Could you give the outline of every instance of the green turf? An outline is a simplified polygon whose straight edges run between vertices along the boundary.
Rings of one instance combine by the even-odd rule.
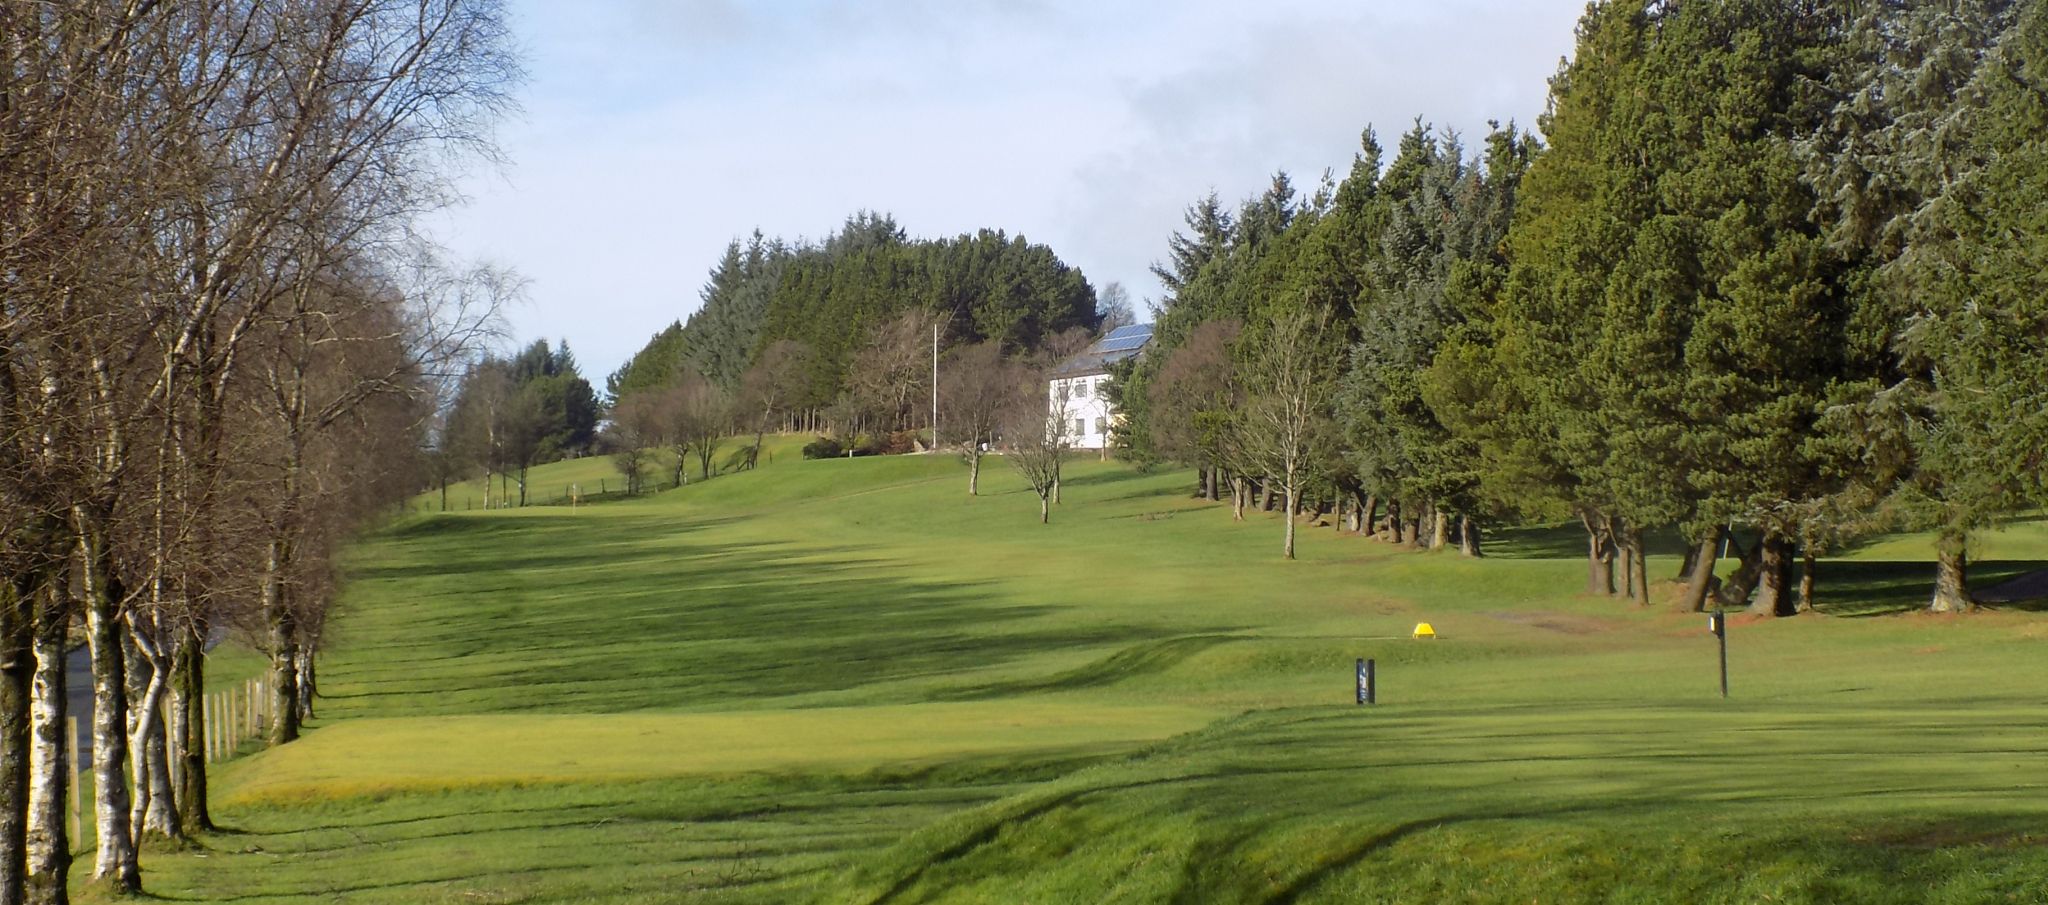
[[[594,455],[533,466],[526,475],[528,506],[569,505],[572,497],[580,501],[600,501],[625,496],[626,482],[609,455]],[[463,512],[518,505],[519,485],[516,474],[494,476],[488,494],[481,474],[450,484],[445,495],[446,512]],[[810,435],[772,434],[765,437],[760,461],[763,466],[800,459],[802,446],[814,438]],[[667,449],[651,452],[646,492],[657,493],[674,487],[676,458]],[[752,442],[750,437],[725,439],[715,453],[712,465],[714,472],[731,473],[738,467],[733,457]],[[419,494],[408,501],[408,510],[417,513],[442,513],[445,498],[439,488]],[[692,456],[685,477],[690,482],[702,481],[701,466]]]
[[[1885,541],[1824,564],[1826,614],[1731,627],[1732,701],[1715,698],[1714,647],[1699,617],[1579,595],[1584,569],[1570,530],[1513,531],[1478,563],[1305,529],[1299,562],[1280,561],[1278,522],[1188,498],[1185,472],[1140,473],[1114,463],[1075,462],[1051,527],[1036,524],[1037,502],[997,459],[988,462],[982,498],[966,497],[964,466],[942,456],[799,462],[792,453],[757,471],[599,505],[408,517],[357,546],[323,666],[319,718],[301,743],[231,761],[214,779],[221,833],[184,852],[149,852],[147,885],[166,898],[266,902],[669,902],[2038,901],[2048,897],[2041,656],[2048,623],[2018,610],[1951,619],[1908,614],[1932,571],[1912,539]],[[2007,575],[2048,554],[2048,534],[2025,522],[1985,546],[2015,561],[1986,568]],[[1378,660],[1383,704],[1350,705],[1353,658]],[[1658,555],[1651,574],[1674,573],[1676,557]],[[1440,640],[1406,637],[1426,619]]]

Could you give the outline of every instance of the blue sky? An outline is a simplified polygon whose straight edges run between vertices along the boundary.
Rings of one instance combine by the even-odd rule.
[[[657,329],[694,311],[705,275],[729,240],[758,228],[769,235],[822,237],[857,209],[891,212],[913,236],[944,236],[991,226],[1049,245],[1099,286],[1118,280],[1141,300],[1161,291],[1145,267],[1161,256],[1186,204],[1213,189],[1230,202],[1262,189],[1273,170],[1286,169],[1306,191],[1327,168],[1346,169],[1364,126],[1375,125],[1387,145],[1419,115],[1477,141],[1490,118],[1533,124],[1582,6],[1570,0],[1409,0],[1129,3],[1076,0],[789,0],[777,3],[736,0],[512,0],[514,28],[527,52],[530,77],[500,137],[510,165],[474,174],[465,184],[471,202],[428,225],[456,254],[509,264],[531,279],[531,299],[510,317],[518,339],[568,338],[593,383],[628,358]]]

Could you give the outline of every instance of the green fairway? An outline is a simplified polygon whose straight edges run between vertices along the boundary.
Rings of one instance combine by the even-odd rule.
[[[1767,623],[1736,617],[1730,631],[1731,701],[1716,697],[1715,646],[1700,617],[1578,595],[1585,569],[1570,532],[1533,530],[1499,536],[1488,560],[1404,551],[1325,529],[1304,530],[1298,562],[1282,562],[1275,519],[1189,498],[1190,475],[1075,461],[1050,526],[1037,525],[1037,501],[997,458],[986,463],[981,498],[967,497],[964,465],[944,456],[801,462],[787,437],[772,465],[648,496],[585,506],[407,516],[356,546],[322,666],[318,718],[302,742],[229,762],[215,774],[215,816],[227,829],[182,852],[149,852],[147,887],[165,898],[254,902],[1134,902],[1583,901],[1969,902],[2048,900],[2048,724],[2044,618],[2015,610],[1944,619],[1908,613],[1932,576],[1924,540],[1889,538],[1823,563],[1825,614]],[[1985,542],[1982,581],[2041,566],[2048,530],[2033,520]],[[1353,659],[1377,660],[1382,704],[1351,704]],[[605,459],[548,465],[555,482]],[[1651,557],[1653,578],[1676,572],[1675,556]],[[1439,640],[1407,637],[1424,620]]]

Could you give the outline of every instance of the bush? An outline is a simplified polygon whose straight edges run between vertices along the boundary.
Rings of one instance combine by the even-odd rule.
[[[880,454],[895,455],[907,454],[916,451],[918,442],[922,439],[923,433],[919,431],[890,432],[880,450]]]
[[[838,441],[827,437],[820,437],[802,447],[802,456],[806,459],[817,459],[836,458],[844,455],[845,450]]]

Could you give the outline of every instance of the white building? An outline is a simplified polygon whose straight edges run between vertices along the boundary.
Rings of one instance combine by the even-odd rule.
[[[1152,339],[1152,324],[1121,327],[1113,330],[1086,350],[1055,369],[1049,387],[1049,400],[1055,412],[1061,412],[1067,440],[1074,449],[1102,449],[1108,445],[1110,433],[1119,422],[1120,416],[1102,392],[1109,380],[1108,367],[1138,355]]]

